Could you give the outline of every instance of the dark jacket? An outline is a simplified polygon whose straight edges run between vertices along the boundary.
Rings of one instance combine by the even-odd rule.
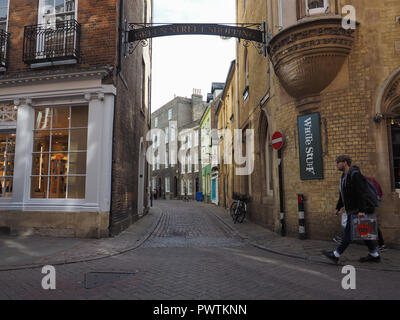
[[[352,166],[349,171],[347,175],[346,181],[343,187],[344,199],[345,203],[343,203],[342,198],[339,191],[339,199],[337,203],[336,209],[339,210],[344,206],[347,213],[351,213],[356,214],[359,212],[370,213],[374,213],[374,208],[366,199],[366,178],[361,174],[360,169],[356,166]],[[344,174],[342,174],[343,179]]]

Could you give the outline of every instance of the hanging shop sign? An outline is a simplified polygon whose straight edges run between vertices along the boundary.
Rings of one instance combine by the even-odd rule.
[[[262,43],[263,41],[263,31],[259,29],[251,29],[251,28],[233,25],[209,24],[190,24],[175,24],[165,25],[145,24],[141,28],[129,30],[128,41],[132,42],[150,38],[165,36],[178,35],[217,35],[227,37],[234,37]]]
[[[323,165],[322,148],[320,126],[320,113],[313,113],[305,115],[298,116],[298,125],[299,147],[300,171],[300,176],[302,180],[323,179]]]

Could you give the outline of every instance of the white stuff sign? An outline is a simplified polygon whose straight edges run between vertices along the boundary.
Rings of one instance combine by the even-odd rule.
[[[319,113],[313,113],[311,114],[303,115],[298,117],[299,154],[300,164],[300,176],[302,180],[323,179],[323,165],[322,152],[320,128],[320,117]]]

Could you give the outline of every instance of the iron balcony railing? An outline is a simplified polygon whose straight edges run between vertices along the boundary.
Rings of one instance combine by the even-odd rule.
[[[39,25],[25,26],[24,31],[23,61],[28,64],[53,61],[76,59],[78,62],[80,55],[80,35],[81,25],[75,20],[68,20],[66,21],[59,21],[52,23],[51,22],[45,25]]]
[[[7,66],[7,57],[8,45],[9,33],[5,32],[4,30],[0,30],[0,68],[6,68]]]

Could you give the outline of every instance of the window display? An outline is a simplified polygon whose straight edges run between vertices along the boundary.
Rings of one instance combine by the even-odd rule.
[[[70,198],[81,199],[85,198],[86,168],[88,112],[88,106],[67,106],[69,107],[37,108],[35,111],[35,125],[33,142],[31,192],[31,198]]]
[[[0,198],[8,198],[12,197],[13,185],[14,162],[15,148],[15,142],[16,136],[15,132],[0,132]]]

